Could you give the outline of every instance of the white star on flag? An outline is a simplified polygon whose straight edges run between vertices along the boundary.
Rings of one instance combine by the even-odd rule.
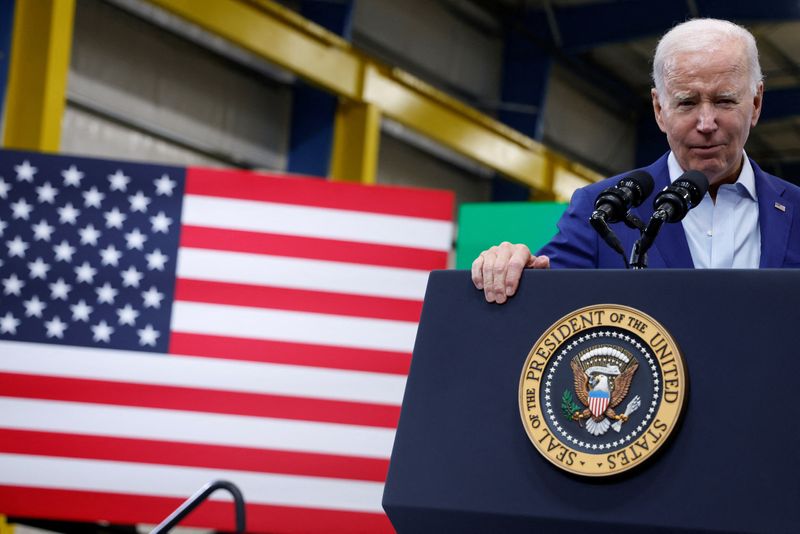
[[[130,182],[130,178],[124,174],[121,170],[117,170],[113,175],[109,175],[108,178],[110,182],[110,189],[113,191],[126,191],[128,183]]]
[[[114,332],[114,328],[108,325],[105,320],[101,320],[97,325],[90,326],[93,333],[93,340],[97,342],[101,341],[106,343],[110,342],[110,335]]]
[[[36,188],[39,203],[46,203],[53,204],[55,200],[55,197],[58,192],[49,182],[47,182],[41,186]]]
[[[114,245],[109,245],[104,249],[100,249],[101,261],[102,265],[117,266],[120,258],[122,257],[122,253],[115,248]]]
[[[127,217],[126,215],[119,211],[119,210],[116,206],[110,211],[105,213],[104,216],[106,220],[106,228],[113,228],[122,229],[122,225]]]
[[[118,321],[120,325],[128,325],[133,326],[135,322],[140,313],[134,309],[130,304],[126,304],[124,308],[117,309]]]
[[[113,304],[116,297],[118,293],[118,290],[114,288],[107,282],[104,285],[96,289],[98,303],[104,303]]]
[[[94,280],[97,270],[92,267],[88,262],[84,261],[82,265],[74,268],[76,274],[76,278],[77,282],[82,283],[92,284]]]
[[[8,241],[6,243],[9,251],[8,254],[9,257],[19,257],[21,258],[25,256],[26,251],[29,247],[28,243],[22,240],[20,236],[16,236],[14,240]]]
[[[68,169],[61,171],[61,176],[63,177],[65,186],[69,186],[80,187],[80,183],[84,176],[84,173],[78,170],[75,165],[71,165]]]
[[[15,203],[11,203],[12,211],[13,211],[12,216],[15,219],[21,219],[28,220],[31,212],[33,208],[33,206],[25,201],[25,199],[21,199]]]
[[[137,330],[139,337],[139,341],[140,345],[145,346],[155,346],[157,340],[160,335],[160,333],[153,328],[151,324],[147,324],[145,328]]]
[[[80,210],[75,209],[71,203],[67,203],[64,207],[56,209],[59,215],[59,220],[61,224],[76,224],[77,218],[80,214]]]
[[[1,177],[0,178],[0,198],[6,199],[8,197],[8,193],[11,189],[11,185],[7,182]]]
[[[38,170],[37,168],[31,166],[28,160],[26,160],[20,165],[13,166],[17,174],[17,181],[33,182],[33,178]]]
[[[50,265],[44,262],[42,258],[38,257],[34,262],[29,262],[28,265],[30,272],[30,278],[34,279],[39,278],[43,280],[46,279],[47,273],[50,269]]]
[[[101,234],[92,224],[88,224],[87,226],[79,230],[78,232],[80,236],[80,241],[82,245],[89,245],[96,246],[99,238]]]
[[[86,300],[81,299],[77,304],[69,306],[72,313],[72,317],[73,321],[77,321],[88,322],[89,317],[93,310],[93,307],[89,306],[85,301]]]
[[[138,287],[140,282],[144,276],[143,273],[137,270],[131,265],[127,270],[120,272],[123,282],[123,287]]]
[[[33,295],[31,299],[23,302],[25,309],[25,313],[26,317],[34,317],[41,318],[44,310],[47,306],[47,304],[40,300],[37,295]]]
[[[20,320],[15,318],[11,312],[7,312],[0,320],[0,333],[5,333],[16,334],[16,330],[20,323]]]
[[[144,300],[144,307],[146,308],[150,307],[155,308],[159,308],[164,295],[157,290],[153,285],[148,291],[141,293]]]
[[[59,338],[63,338],[64,333],[67,328],[67,324],[62,321],[57,315],[52,320],[44,322],[47,332],[47,337],[49,338],[54,337]]]
[[[105,198],[105,194],[101,193],[96,187],[92,187],[90,190],[83,192],[84,202],[84,206],[88,208],[89,207],[100,208],[102,200]]]
[[[125,238],[127,243],[127,248],[130,249],[143,250],[144,243],[147,239],[147,236],[141,232],[137,227],[133,231],[125,234]]]
[[[159,249],[155,249],[153,252],[145,255],[148,264],[147,266],[149,270],[156,270],[163,271],[166,263],[168,261],[168,257],[162,253]]]
[[[171,196],[173,192],[174,187],[176,186],[176,182],[172,180],[165,174],[158,179],[153,182],[156,186],[156,194],[159,195]]]
[[[173,220],[166,216],[164,212],[160,211],[156,216],[150,217],[150,221],[152,225],[152,232],[160,232],[167,233],[170,225]]]
[[[60,244],[53,247],[55,253],[55,257],[56,261],[60,261],[71,262],[76,249],[69,244],[66,240],[62,240]]]
[[[138,191],[135,195],[129,196],[130,208],[131,212],[141,212],[143,213],[147,211],[147,208],[151,201],[150,199],[144,195],[142,191]]]
[[[53,232],[55,228],[48,224],[46,220],[42,219],[40,222],[32,226],[34,233],[34,239],[38,241],[50,241]]]
[[[67,300],[68,295],[72,288],[72,286],[68,284],[60,277],[55,283],[48,284],[51,291],[51,299],[56,300]]]

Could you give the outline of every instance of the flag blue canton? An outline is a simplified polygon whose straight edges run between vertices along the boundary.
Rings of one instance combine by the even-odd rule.
[[[166,352],[168,348],[170,317],[175,285],[175,275],[185,168],[9,151],[0,151],[0,339]]]

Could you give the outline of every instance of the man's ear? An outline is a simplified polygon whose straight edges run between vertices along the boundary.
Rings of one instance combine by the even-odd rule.
[[[763,102],[764,86],[763,81],[758,83],[756,92],[754,96],[753,106],[753,113],[751,119],[751,127],[755,127],[759,119]]]
[[[658,93],[656,89],[652,87],[651,91],[651,95],[653,108],[655,119],[658,125],[660,130],[665,134],[666,132],[662,115],[663,110],[660,102],[658,97]]]

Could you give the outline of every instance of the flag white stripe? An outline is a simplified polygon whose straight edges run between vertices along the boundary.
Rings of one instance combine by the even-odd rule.
[[[171,331],[177,332],[312,344],[329,345],[375,350],[412,352],[418,323],[378,319],[340,316],[302,312],[176,301],[173,306]]]
[[[256,473],[228,470],[145,464],[100,460],[93,460],[10,454],[0,454],[0,484],[17,486],[118,493],[150,496],[187,498],[210,480],[229,480],[240,488],[247,503],[292,506],[365,512],[381,512],[381,499],[383,487],[382,483],[302,476]],[[231,500],[230,496],[222,491],[211,495],[211,500]]]
[[[406,377],[388,374],[263,363],[191,357],[173,357],[163,354],[18,342],[0,340],[0,372],[159,385],[290,396],[320,399],[393,405],[401,404]]]
[[[219,282],[247,284],[378,297],[423,300],[428,278],[428,271],[391,267],[373,266],[321,260],[316,260],[224,251],[189,248],[182,247],[178,252],[177,277]]]
[[[288,420],[237,415],[226,415],[197,412],[31,399],[0,397],[0,428],[106,436],[165,441],[233,446],[326,454],[333,454],[384,459],[390,456],[395,430],[352,425]]]
[[[183,224],[219,228],[300,236],[400,246],[445,251],[449,251],[452,245],[452,222],[413,217],[381,214],[277,203],[190,195],[184,198],[182,220]]]

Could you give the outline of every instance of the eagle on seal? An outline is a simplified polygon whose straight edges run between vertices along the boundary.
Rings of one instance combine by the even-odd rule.
[[[629,391],[633,376],[638,367],[638,362],[634,359],[621,373],[615,365],[613,375],[617,376],[611,382],[607,373],[595,372],[591,369],[587,373],[576,359],[571,362],[574,378],[574,387],[577,397],[586,408],[581,411],[577,409],[572,415],[572,419],[581,422],[586,419],[586,428],[592,435],[600,435],[606,432],[611,425],[609,419],[625,423],[628,419],[627,414],[617,414],[614,410],[625,398]]]

